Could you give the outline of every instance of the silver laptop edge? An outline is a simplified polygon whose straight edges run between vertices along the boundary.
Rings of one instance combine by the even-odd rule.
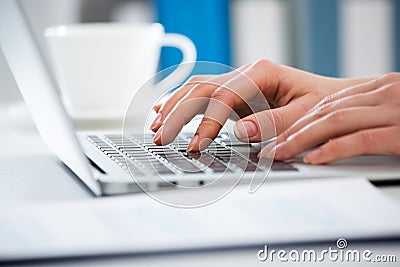
[[[52,78],[45,63],[24,15],[19,3],[14,0],[0,0],[0,40],[1,48],[13,74],[16,82],[21,92],[25,102],[42,137],[50,148],[89,188],[94,194],[98,196],[102,194],[100,184],[94,179],[89,162],[82,150],[71,121],[67,116],[56,90],[57,85]]]

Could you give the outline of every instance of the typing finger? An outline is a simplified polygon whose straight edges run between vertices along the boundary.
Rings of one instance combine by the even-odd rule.
[[[167,114],[171,113],[170,112],[175,106],[194,86],[196,86],[197,82],[205,81],[211,78],[210,74],[204,76],[194,76],[189,79],[182,87],[178,89],[170,96],[166,102],[154,107],[154,109],[158,109],[155,111],[158,113],[153,122],[151,126],[151,130],[155,132],[159,129],[163,122]]]
[[[335,111],[316,121],[309,124],[300,130],[288,137],[286,141],[277,145],[275,152],[275,158],[278,160],[286,160],[291,158],[306,150],[325,142],[333,138],[369,128],[382,127],[390,125],[390,120],[381,107],[358,107],[354,108],[348,108]]]
[[[238,139],[244,142],[258,142],[265,141],[276,136],[276,135],[281,133],[296,121],[298,117],[302,116],[309,110],[306,108],[316,101],[312,94],[304,97],[301,100],[292,102],[285,106],[269,110],[266,110],[253,114],[242,119],[235,124],[235,134]]]
[[[354,95],[366,93],[370,92],[378,88],[390,83],[398,82],[400,79],[400,73],[390,73],[376,78],[368,78],[360,79],[360,81],[365,80],[365,82],[346,88],[326,97],[312,109],[308,112],[310,113],[314,112],[317,107],[327,104],[332,103],[338,100]]]
[[[153,106],[153,110],[157,113],[158,113],[163,103],[159,103]]]
[[[198,128],[194,137],[188,147],[188,151],[198,151],[204,149],[218,134],[224,124],[236,107],[240,107],[244,104],[249,104],[254,98],[260,103],[265,103],[265,108],[268,108],[268,103],[260,89],[265,87],[266,76],[265,69],[261,69],[256,65],[252,65],[240,72],[233,78],[227,81],[212,93],[210,101],[205,112],[204,117]]]
[[[213,93],[217,88],[236,75],[242,69],[247,67],[245,66],[231,72],[210,77],[207,81],[197,81],[192,82],[193,86],[185,96],[175,104],[171,111],[167,114],[162,122],[162,132],[160,126],[153,141],[157,144],[167,144],[173,141],[184,125],[196,115],[205,111],[210,98]]]
[[[320,119],[337,110],[354,107],[364,107],[377,105],[379,102],[376,91],[371,92],[363,93],[355,95],[351,95],[338,100],[321,105],[318,105],[312,112],[308,112],[304,117],[297,121],[284,132],[278,136],[277,141],[278,144],[284,142],[287,138],[301,129],[315,121]]]
[[[334,161],[339,159],[348,158],[360,155],[369,154],[384,154],[388,153],[396,155],[400,155],[400,145],[398,141],[398,137],[400,134],[400,126],[392,126],[390,127],[385,127],[381,128],[369,129],[357,132],[337,138],[333,139],[306,155],[303,160],[308,163],[313,164],[322,164]]]

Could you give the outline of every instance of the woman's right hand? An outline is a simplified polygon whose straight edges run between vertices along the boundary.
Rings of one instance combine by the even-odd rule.
[[[259,142],[272,138],[276,134],[282,133],[320,101],[325,97],[344,88],[357,85],[371,79],[340,79],[321,76],[286,66],[273,63],[267,60],[259,60],[253,64],[245,65],[231,72],[219,75],[201,76],[193,76],[184,85],[174,92],[166,102],[155,106],[154,110],[158,113],[151,128],[156,134],[153,141],[159,145],[164,145],[173,141],[184,125],[190,121],[195,115],[204,113],[204,117],[188,147],[188,151],[196,152],[205,149],[217,135],[233,110],[242,118],[235,124],[235,134],[239,140],[246,142]],[[259,100],[260,92],[272,108],[252,114],[246,103],[254,102]]]

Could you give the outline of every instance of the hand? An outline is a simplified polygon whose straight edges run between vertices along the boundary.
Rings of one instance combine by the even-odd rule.
[[[391,154],[400,155],[400,73],[391,73],[360,85],[345,89],[328,96],[277,138],[277,145],[275,149],[275,159],[280,160],[286,160],[314,146],[319,147],[306,155],[303,160],[308,163],[315,164],[322,164],[337,160],[364,154]],[[266,146],[261,154],[268,153],[271,147]]]
[[[188,147],[188,151],[197,151],[205,149],[217,135],[229,116],[232,110],[236,111],[242,119],[236,123],[235,134],[241,141],[259,142],[274,137],[276,131],[270,132],[274,123],[278,134],[283,132],[322,99],[343,88],[364,82],[370,79],[337,79],[320,76],[282,65],[275,64],[267,60],[260,60],[252,64],[243,66],[232,72],[214,76],[194,76],[185,84],[177,90],[173,94],[165,103],[153,107],[158,114],[151,127],[156,133],[154,141],[158,145],[171,143],[185,124],[191,120],[196,114],[204,113],[204,117]],[[257,100],[257,92],[261,92],[273,109],[263,111],[250,115],[246,107],[246,103]]]

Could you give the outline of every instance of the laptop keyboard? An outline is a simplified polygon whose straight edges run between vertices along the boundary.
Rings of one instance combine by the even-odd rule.
[[[177,137],[175,141],[168,145],[160,146],[153,144],[153,134],[135,135],[123,138],[119,135],[87,135],[88,140],[124,170],[133,174],[146,176],[156,173],[164,175],[176,175],[200,173],[204,173],[208,174],[226,172],[238,173],[249,172],[267,172],[269,167],[262,164],[257,157],[258,151],[254,146],[236,141],[227,140],[220,136],[205,150],[201,152],[191,153],[185,152],[191,139],[183,135]],[[287,163],[281,162],[274,162],[271,167],[272,171],[297,171],[294,167]]]

